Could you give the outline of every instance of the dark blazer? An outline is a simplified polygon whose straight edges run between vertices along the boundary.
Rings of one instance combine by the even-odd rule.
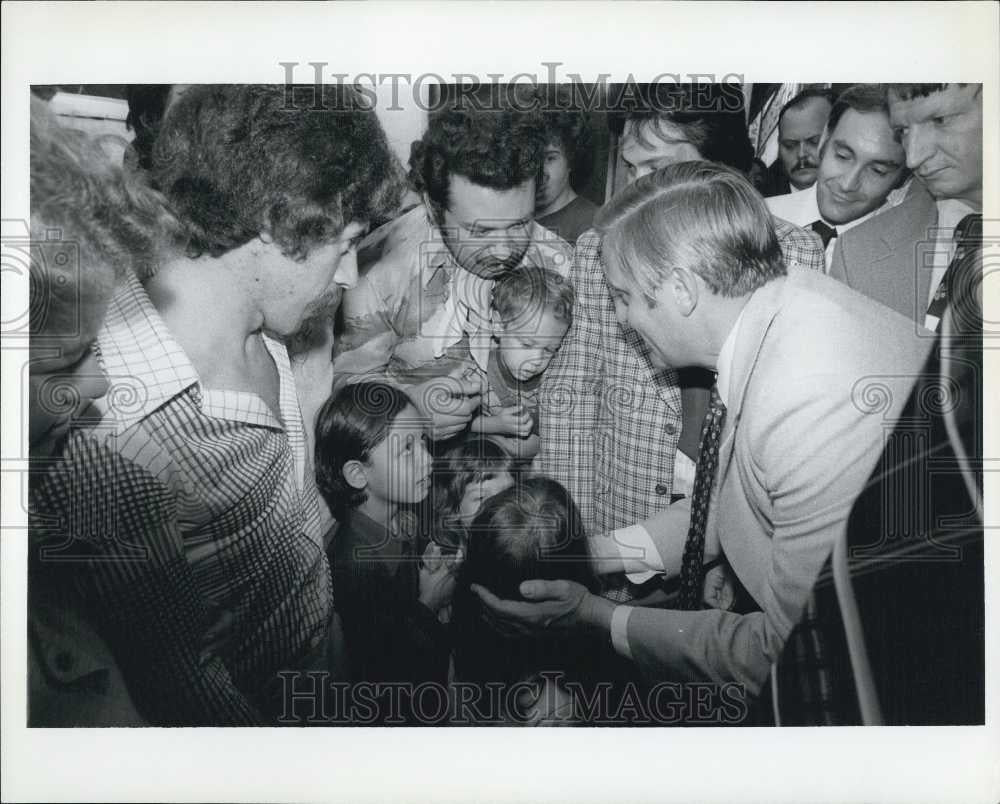
[[[706,535],[706,557],[722,553],[760,610],[746,615],[714,609],[693,612],[635,608],[629,617],[628,634],[632,654],[641,673],[648,678],[736,680],[756,695],[801,613],[836,538],[843,534],[852,505],[880,455],[887,429],[899,414],[921,370],[931,343],[930,332],[915,333],[911,324],[817,272],[791,268],[787,277],[775,279],[754,292],[744,309],[732,362],[727,416],[720,447],[717,486],[713,493]],[[682,538],[688,524],[682,507],[672,506],[644,524],[655,541]]]
[[[982,315],[978,298],[960,292],[976,287],[961,277],[937,342],[874,471],[852,509],[845,538],[850,581],[860,620],[864,648],[884,725],[972,725],[985,723],[985,688],[984,528],[976,512],[983,490],[983,386]],[[832,679],[833,702],[840,724],[860,723],[859,645],[847,646],[841,595],[835,590],[829,564],[821,574],[816,590],[817,620],[827,638]],[[982,255],[974,255],[959,268],[975,274],[981,271]]]
[[[937,223],[937,210],[934,199],[919,180],[915,179],[905,200],[896,207],[881,213],[838,237],[828,275],[923,326],[927,308],[934,246],[934,229]]]

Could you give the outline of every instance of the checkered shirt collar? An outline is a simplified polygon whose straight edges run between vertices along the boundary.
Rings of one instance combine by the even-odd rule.
[[[122,425],[145,417],[188,388],[200,384],[196,370],[159,315],[138,279],[130,272],[117,289],[109,305],[97,343],[101,363],[110,380],[109,396],[125,392],[131,397],[134,404],[124,405],[112,400],[116,420]]]
[[[280,429],[282,425],[257,395],[234,391],[203,389],[197,371],[166,325],[137,278],[130,272],[119,286],[110,303],[96,346],[102,367],[109,378],[109,393],[97,403],[119,431],[143,419],[183,392],[192,389],[197,403],[206,415]],[[275,362],[280,376],[282,409],[286,408],[290,371],[284,346],[265,334],[264,343]]]

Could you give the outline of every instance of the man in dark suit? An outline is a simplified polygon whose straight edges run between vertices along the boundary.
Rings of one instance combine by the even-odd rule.
[[[820,575],[808,629],[811,637],[787,649],[781,663],[778,702],[784,724],[807,725],[822,722],[875,725],[972,725],[985,723],[985,609],[984,602],[982,273],[981,247],[973,243],[959,262],[937,342],[871,477],[852,509],[847,532],[833,557],[841,569],[835,585],[830,561]],[[826,685],[811,684],[818,671],[826,673]],[[802,649],[806,644],[826,646],[822,653]]]
[[[844,234],[836,247],[829,275],[928,328],[936,330],[947,296],[947,274],[973,229],[981,229],[982,189],[982,86],[977,84],[896,84],[889,88],[890,121],[906,152],[907,164],[923,187],[914,185],[905,202]]]

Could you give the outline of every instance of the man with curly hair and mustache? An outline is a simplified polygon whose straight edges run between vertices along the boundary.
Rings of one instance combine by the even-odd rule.
[[[534,222],[536,185],[548,138],[539,98],[526,88],[496,86],[487,97],[461,95],[431,114],[426,134],[411,147],[409,180],[424,202],[371,235],[358,249],[362,278],[343,298],[344,327],[335,344],[335,383],[381,378],[404,386],[420,410],[432,423],[431,437],[439,441],[457,435],[467,427],[480,404],[481,384],[492,342],[490,304],[494,279],[528,264],[548,268],[566,277],[571,264],[571,249],[561,238]],[[511,429],[501,435],[526,438],[533,427],[529,415],[510,415]]]

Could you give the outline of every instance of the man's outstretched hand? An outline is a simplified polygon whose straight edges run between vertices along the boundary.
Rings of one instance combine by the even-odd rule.
[[[526,601],[502,600],[480,585],[474,584],[470,587],[484,603],[488,619],[499,632],[511,634],[537,634],[542,631],[556,629],[574,629],[586,624],[595,624],[592,611],[597,600],[583,585],[572,581],[560,580],[552,581],[533,580],[523,582],[519,589]]]

